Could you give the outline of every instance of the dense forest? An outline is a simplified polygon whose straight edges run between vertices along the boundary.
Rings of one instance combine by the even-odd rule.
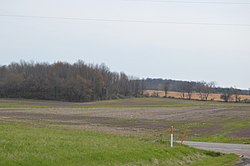
[[[5,98],[19,98],[42,99],[48,99],[72,101],[90,101],[120,98],[130,96],[138,96],[143,94],[143,82],[138,79],[128,76],[124,73],[111,72],[108,67],[103,64],[101,65],[86,64],[82,61],[79,61],[73,64],[62,62],[58,62],[53,64],[28,62],[22,61],[19,63],[12,63],[7,66],[0,66],[0,97]]]
[[[239,95],[248,95],[250,91],[233,88],[224,88],[216,87],[214,82],[210,82],[208,83],[203,81],[199,82],[180,81],[164,79],[139,79],[132,76],[129,76],[122,72],[120,73],[110,71],[108,67],[104,64],[99,65],[87,64],[80,60],[73,64],[62,62],[58,62],[53,64],[28,62],[22,61],[5,66],[0,66],[0,98],[17,98],[40,99],[75,101],[82,102],[132,97],[140,97],[145,95],[143,90],[160,90],[165,91],[165,98],[167,95],[168,91],[173,91],[180,92],[182,98],[191,99],[194,92],[198,93],[200,97],[200,100],[207,100],[210,93],[221,93],[221,99],[227,102],[234,96],[236,102],[240,102]]]

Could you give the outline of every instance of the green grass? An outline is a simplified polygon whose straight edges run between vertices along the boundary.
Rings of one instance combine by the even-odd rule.
[[[213,152],[209,152],[195,149],[184,146],[182,147],[169,148],[164,141],[162,142],[154,142],[149,139],[144,139],[140,137],[121,136],[110,134],[65,129],[47,128],[35,126],[30,126],[22,124],[11,124],[7,122],[0,122],[0,165],[9,166],[15,166],[20,165],[31,166],[35,165],[40,166],[46,165],[61,166],[65,165],[70,166],[86,165],[90,166],[95,165],[173,165],[185,165],[189,164],[204,165],[212,164],[214,163],[222,165],[233,165],[238,159],[236,155],[223,155]]]
[[[226,108],[250,108],[250,104],[238,103],[228,103],[212,101],[202,101],[190,100],[162,98],[129,98],[129,99],[107,100],[88,103],[80,103],[62,102],[50,101],[36,100],[32,100],[24,99],[26,100],[14,99],[9,100],[7,99],[1,99],[0,102],[0,108],[84,108],[120,108],[148,108],[181,107],[203,107]],[[49,104],[45,105],[47,104],[45,103],[51,103]],[[60,105],[63,103],[65,105]]]
[[[220,129],[217,131],[213,133],[205,134],[203,134],[199,136],[193,136],[187,140],[195,141],[204,142],[209,142],[228,143],[233,143],[246,144],[250,144],[250,138],[248,137],[237,137],[232,133],[237,132],[238,132],[245,129],[248,129],[250,125],[250,118],[247,118],[247,117],[243,120],[239,119],[235,120],[232,120],[228,119],[228,120],[216,123],[216,125],[221,126],[222,126],[222,129]],[[210,125],[211,125],[211,123],[207,123]]]
[[[197,161],[191,164],[190,166],[231,166],[236,164],[235,161],[237,157],[237,156],[233,154],[228,154],[230,155],[223,155],[219,157],[209,157],[205,159]]]
[[[227,143],[244,144],[250,144],[250,138],[243,138],[245,137],[240,138],[228,137],[222,134],[216,134],[218,135],[207,136],[197,137],[193,137],[189,139],[186,139],[190,141],[205,142],[212,142],[223,143]]]

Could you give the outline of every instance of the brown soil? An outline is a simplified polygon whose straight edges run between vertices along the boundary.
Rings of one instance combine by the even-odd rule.
[[[250,108],[218,108],[196,107],[175,107],[169,107],[167,108],[93,108],[89,109],[73,108],[42,108],[36,109],[0,109],[0,120],[11,121],[18,121],[34,123],[42,123],[48,125],[60,125],[72,128],[95,128],[95,130],[103,130],[116,131],[125,130],[129,132],[147,131],[163,131],[167,132],[169,127],[173,125],[181,136],[185,128],[190,127],[189,135],[194,135],[198,133],[203,135],[220,133],[224,131],[223,124],[225,122],[235,122],[250,119]],[[249,128],[238,133],[234,133],[234,137],[241,137],[245,136],[249,137]]]
[[[250,127],[249,127],[245,129],[237,132],[232,133],[231,135],[239,138],[244,137],[246,138],[250,138]]]

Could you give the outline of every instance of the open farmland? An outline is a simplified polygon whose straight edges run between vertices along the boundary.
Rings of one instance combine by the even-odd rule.
[[[176,127],[176,137],[180,138],[186,128],[190,128],[186,139],[191,140],[195,140],[219,142],[240,143],[250,143],[250,104],[242,104],[215,102],[206,102],[170,99],[158,98],[138,98],[136,99],[129,99],[105,101],[88,103],[76,103],[53,101],[21,100],[0,100],[0,115],[1,121],[11,121],[23,123],[28,123],[36,125],[54,126],[61,127],[103,131],[133,135],[140,135],[157,138],[159,137],[166,138],[168,134],[167,130],[171,126]]]
[[[232,155],[221,155],[217,154],[217,159],[224,163],[214,160],[213,154],[209,156],[207,152],[191,149],[184,147],[174,152],[169,152],[166,146],[169,135],[168,130],[170,126],[175,126],[175,139],[180,140],[185,129],[189,128],[186,140],[216,142],[243,143],[250,143],[250,104],[242,104],[215,102],[205,102],[181,100],[158,98],[135,98],[129,99],[106,101],[87,103],[74,103],[54,101],[23,100],[7,99],[0,99],[0,106],[1,138],[0,145],[2,150],[0,151],[2,164],[7,165],[19,165],[17,164],[31,165],[35,162],[39,161],[41,165],[60,165],[64,164],[69,165],[78,165],[81,163],[87,165],[100,165],[102,162],[105,165],[126,165],[130,163],[137,165],[171,165],[165,161],[167,158],[163,155],[167,150],[169,154],[168,158],[173,160],[172,165],[186,165],[187,163],[191,163],[195,165],[195,161],[199,161],[199,166],[202,162],[202,158],[206,158],[206,166],[208,158],[222,165],[226,163],[230,165],[238,159]],[[67,148],[73,156],[66,164],[63,157],[68,155]],[[80,150],[82,156],[88,154],[85,159],[77,155]],[[93,147],[80,147],[93,143]],[[133,154],[129,157],[119,157]],[[139,153],[131,153],[136,150]],[[172,157],[171,153],[177,153]],[[27,164],[30,157],[32,160]],[[124,148],[128,145],[128,149]],[[31,151],[35,148],[35,152]],[[84,153],[84,149],[88,149]],[[145,151],[153,151],[148,153]],[[178,153],[182,154],[178,157]],[[78,147],[78,150],[73,150]]]
[[[159,97],[164,97],[165,95],[165,91],[159,90],[146,90],[143,92],[149,96],[154,96],[158,94]],[[208,100],[218,101],[222,101],[221,96],[223,94],[215,93],[211,93],[210,95],[209,93]],[[176,98],[179,99],[177,98],[182,98],[182,96],[181,92],[171,91],[168,92],[168,97]],[[242,102],[247,101],[249,101],[250,99],[250,95],[240,95],[238,96]],[[192,99],[196,100],[200,100],[200,96],[199,93],[192,93]],[[235,100],[235,96],[234,98],[233,94],[229,101],[234,102]],[[187,94],[185,94],[185,98],[188,98]]]

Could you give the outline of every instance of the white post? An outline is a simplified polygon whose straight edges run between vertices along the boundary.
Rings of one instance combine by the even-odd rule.
[[[170,143],[171,147],[173,147],[174,139],[174,135],[173,137],[174,133],[174,127],[172,125],[170,129],[171,138],[170,139]]]
[[[171,147],[173,147],[173,134],[171,134]]]

